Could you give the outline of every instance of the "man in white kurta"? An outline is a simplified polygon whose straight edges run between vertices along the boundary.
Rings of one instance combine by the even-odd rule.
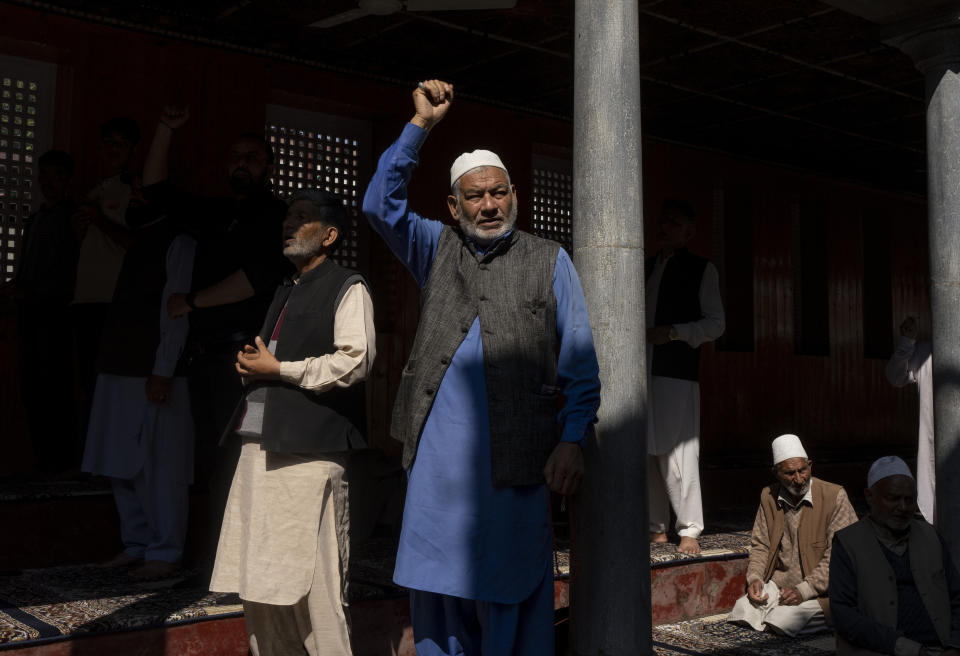
[[[896,387],[903,387],[912,383],[917,385],[919,397],[919,422],[916,479],[918,508],[928,523],[935,524],[936,514],[933,399],[932,362],[932,344],[928,341],[917,342],[918,326],[915,317],[907,317],[900,326],[900,337],[897,346],[886,367],[886,375],[889,382]]]
[[[156,311],[160,337],[152,370],[140,376],[100,373],[97,378],[82,466],[83,471],[110,477],[119,517],[124,551],[103,565],[120,566],[145,561],[145,565],[133,573],[140,579],[166,575],[176,569],[182,557],[188,522],[189,486],[192,481],[194,433],[186,378],[176,373],[189,328],[185,318],[171,319],[165,312],[166,297],[190,288],[195,246],[193,239],[182,235],[174,238],[166,253],[166,278]]]
[[[665,542],[671,507],[676,515],[675,528],[681,539],[678,552],[699,553],[698,538],[704,527],[699,477],[700,394],[698,381],[650,374],[648,384],[648,424],[647,428],[649,516],[651,542]],[[658,241],[661,247],[646,281],[646,306],[648,371],[652,372],[653,346],[679,340],[695,349],[718,338],[725,330],[724,313],[720,296],[718,272],[712,263],[706,262],[699,287],[698,298],[701,316],[693,321],[656,326],[656,317],[663,275],[671,258],[685,247],[695,234],[695,225],[692,208],[684,201],[667,201],[661,213]]]
[[[248,393],[234,430],[244,441],[224,516],[210,590],[238,593],[243,602],[251,652],[255,656],[295,653],[347,655],[351,653],[346,584],[349,550],[349,513],[345,469],[347,452],[278,452],[266,447],[265,400],[254,392]],[[347,281],[336,306],[333,323],[334,352],[294,361],[278,361],[275,356],[290,301],[283,305],[268,344],[259,337],[238,356],[237,368],[247,381],[275,381],[317,395],[358,384],[368,376],[375,356],[375,333],[372,301],[366,284],[357,276],[357,282]],[[336,266],[324,260],[345,230],[336,230],[330,218],[318,213],[324,206],[323,192],[310,192],[292,202],[284,224],[285,254],[298,268],[297,286],[320,265]],[[313,308],[316,323],[330,319],[320,308]],[[300,309],[301,326],[311,324]],[[288,419],[300,424],[296,416]]]

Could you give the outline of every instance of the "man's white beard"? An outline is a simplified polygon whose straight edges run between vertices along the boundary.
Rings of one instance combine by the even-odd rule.
[[[291,260],[296,261],[308,260],[320,254],[322,247],[322,242],[317,239],[300,239],[294,238],[292,242],[284,247],[282,254]]]
[[[502,226],[495,231],[485,231],[481,232],[477,226],[469,221],[466,217],[462,207],[458,200],[458,217],[461,229],[464,234],[481,246],[489,246],[497,239],[513,229],[517,216],[517,212],[516,203],[512,204],[508,216],[504,217],[500,216],[504,219]]]
[[[810,485],[809,479],[801,486],[796,486],[792,484],[786,485],[788,492],[796,498],[802,497],[806,494],[809,489]]]

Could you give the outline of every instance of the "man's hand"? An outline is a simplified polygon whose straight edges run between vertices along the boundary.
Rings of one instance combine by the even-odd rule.
[[[160,117],[160,123],[166,126],[172,130],[175,130],[181,127],[186,123],[190,116],[188,108],[182,106],[172,105],[168,105],[163,108]]]
[[[95,216],[99,215],[99,208],[92,204],[88,203],[83,203],[71,217],[71,225],[78,241],[82,241],[86,234],[88,228],[93,221]]]
[[[280,373],[280,363],[268,349],[261,338],[257,336],[255,340],[255,346],[246,345],[243,351],[238,352],[237,357],[236,369],[243,377],[251,379],[271,379],[278,378]]]
[[[796,606],[803,602],[802,596],[796,588],[790,587],[780,588],[779,605],[790,606]]]
[[[159,405],[169,405],[171,398],[172,378],[164,376],[154,375],[150,375],[147,379],[145,385],[145,393],[149,402]]]
[[[570,495],[576,492],[582,479],[584,471],[582,450],[579,444],[567,442],[559,442],[549,457],[544,470],[545,480],[551,491],[564,495]]]
[[[412,94],[415,110],[415,114],[410,122],[428,131],[443,119],[450,107],[454,96],[453,85],[443,81],[434,79],[421,82]]]
[[[180,293],[175,293],[168,296],[166,307],[168,316],[172,318],[179,318],[189,313],[192,309],[186,302],[186,294]]]
[[[908,316],[903,321],[900,326],[900,335],[912,339],[917,339],[918,333],[918,323],[916,318]]]
[[[761,606],[766,604],[769,598],[769,595],[763,593],[764,582],[760,580],[756,580],[747,586],[746,594],[750,603],[756,606]]]
[[[647,342],[654,345],[660,345],[668,343],[670,340],[671,325],[663,325],[661,326],[656,326],[647,330]]]

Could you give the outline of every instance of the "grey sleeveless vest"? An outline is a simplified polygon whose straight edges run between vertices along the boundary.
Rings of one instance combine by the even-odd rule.
[[[393,411],[391,434],[404,444],[403,465],[408,468],[415,458],[419,437],[449,363],[479,314],[491,434],[492,483],[498,487],[543,483],[544,464],[559,438],[558,415],[556,300],[553,293],[553,276],[559,244],[516,230],[481,256],[454,228],[447,226],[442,231],[428,281],[421,293],[421,316],[411,355],[404,369]]]

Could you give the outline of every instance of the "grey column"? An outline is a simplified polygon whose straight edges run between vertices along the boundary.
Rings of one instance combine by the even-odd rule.
[[[947,540],[954,562],[960,562],[960,416],[960,21],[954,18],[951,24],[922,29],[911,35],[898,39],[900,48],[912,57],[926,77],[927,89],[926,129],[928,172],[928,218],[933,355],[934,413],[936,467],[936,508],[938,528]]]
[[[574,261],[583,286],[597,350],[603,389],[596,439],[589,440],[585,452],[586,473],[573,516],[574,552],[571,610],[571,644],[573,655],[633,656],[652,653],[649,554],[646,481],[646,383],[639,56],[638,41],[638,5],[636,0],[575,0],[574,195]]]

